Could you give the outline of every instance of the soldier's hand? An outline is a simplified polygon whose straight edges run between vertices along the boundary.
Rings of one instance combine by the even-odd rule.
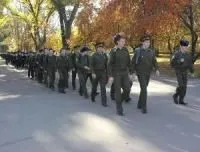
[[[89,70],[90,68],[88,66],[84,66],[84,69]]]
[[[130,82],[131,81],[133,81],[133,74],[129,75]]]
[[[113,77],[109,77],[109,83],[111,83],[112,84],[114,80],[114,78]]]
[[[92,76],[93,79],[96,79],[96,74],[93,73]]]
[[[180,58],[182,59],[179,61],[184,62],[184,58]]]
[[[158,76],[159,78],[160,74],[159,70],[158,69],[156,72],[156,76]]]
[[[195,78],[195,74],[191,74],[191,77],[194,78]]]

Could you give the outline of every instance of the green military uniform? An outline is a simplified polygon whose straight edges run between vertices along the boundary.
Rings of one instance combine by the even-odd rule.
[[[150,77],[150,75],[154,67],[157,71],[158,70],[158,66],[154,50],[150,48],[145,49],[141,47],[137,48],[136,49],[134,57],[133,55],[132,63],[132,67],[134,71],[136,71],[140,85],[140,90],[141,88],[138,104],[138,109],[142,109],[142,112],[145,113],[147,112],[147,88],[149,83]]]
[[[67,71],[66,75],[67,73],[66,77],[65,82],[65,87],[68,88],[69,88],[69,73],[72,68],[72,65],[71,54],[66,54],[66,57],[65,55],[67,62],[68,60],[68,66],[66,70],[67,70]]]
[[[59,74],[59,80],[58,84],[59,92],[64,93],[65,93],[64,89],[65,89],[67,85],[68,73],[68,72],[70,68],[69,57],[65,55],[60,55],[57,59],[57,67]]]
[[[40,50],[40,51],[36,56],[36,77],[39,83],[42,83],[43,77],[43,70],[42,63],[43,65],[42,61],[43,63],[42,57],[43,53],[42,55],[42,50]]]
[[[34,79],[35,65],[36,67],[35,58],[35,57],[32,53],[30,54],[29,55],[27,63],[28,61],[28,77],[32,76],[31,77],[31,79]]]
[[[111,100],[115,100],[115,89],[114,82],[111,84],[110,93]],[[109,57],[111,55],[111,51],[115,50],[116,49],[112,49],[110,52],[110,53]]]
[[[48,88],[48,54],[45,54],[43,57],[43,75],[44,79],[44,83]]]
[[[74,52],[72,52],[71,55],[72,69],[73,67],[72,74],[72,85],[74,91],[76,88],[76,79],[77,71],[76,62],[77,54]]]
[[[192,73],[194,72],[193,68],[193,64],[191,55],[189,53],[178,50],[178,51],[175,52],[171,60],[171,64],[172,66],[175,70],[178,83],[178,88],[177,86],[176,92],[173,97],[176,104],[181,104],[185,105],[184,98],[186,94],[187,86],[188,74],[188,70]],[[179,102],[178,100],[179,97]]]
[[[88,94],[86,85],[88,73],[90,73],[90,70],[88,69],[83,68],[86,66],[89,67],[90,65],[89,57],[90,56],[86,55],[79,54],[76,60],[76,64],[78,72],[79,79],[80,83],[80,88],[79,93],[82,97],[83,94],[85,98],[88,98]],[[89,50],[87,49],[89,48],[84,48],[86,47],[82,48],[80,52],[82,53]]]
[[[53,89],[54,90],[55,75],[56,69],[56,56],[54,55],[50,56],[48,56],[48,66],[47,66],[49,81],[49,88]]]
[[[95,101],[95,98],[97,90],[98,83],[100,83],[101,95],[102,104],[103,106],[107,106],[106,88],[107,78],[107,64],[108,60],[106,54],[102,52],[96,52],[92,55],[91,60],[91,67],[92,73],[96,75],[96,77],[94,80],[93,78],[92,89],[91,97],[93,102]]]
[[[123,111],[122,104],[123,100],[127,100],[129,98],[130,86],[129,72],[131,71],[130,63],[130,56],[128,51],[127,48],[123,47],[124,48],[115,48],[112,50],[111,51],[110,55],[109,66],[110,70],[109,70],[111,78],[112,77],[114,77],[115,95],[116,104],[117,112],[119,115],[123,115]],[[123,94],[121,94],[121,87],[123,90]]]

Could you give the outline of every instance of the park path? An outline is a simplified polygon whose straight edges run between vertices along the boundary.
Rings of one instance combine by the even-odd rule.
[[[175,89],[175,80],[168,78],[162,78],[162,81],[158,80],[152,80],[149,87],[148,110],[148,115],[143,115],[136,107],[136,103],[139,91],[139,86],[137,82],[134,82],[132,90],[132,97],[133,101],[129,104],[124,104],[125,117],[120,117],[116,115],[114,102],[108,100],[109,108],[102,108],[99,97],[96,103],[92,103],[88,100],[86,100],[79,96],[77,92],[69,89],[65,95],[60,94],[49,90],[36,82],[28,79],[26,75],[26,71],[21,70],[17,70],[10,66],[5,66],[1,59],[0,70],[0,152],[200,152],[200,80],[193,80],[189,82],[188,94],[186,100],[190,104],[186,107],[172,104],[171,96]]]

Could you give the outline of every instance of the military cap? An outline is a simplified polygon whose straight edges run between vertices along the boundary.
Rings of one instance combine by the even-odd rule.
[[[98,47],[104,47],[105,43],[103,42],[97,42],[95,45],[96,49]]]
[[[140,38],[141,43],[142,42],[146,41],[151,40],[150,35],[146,35],[148,34],[144,35]]]
[[[180,45],[183,46],[188,46],[189,45],[189,41],[183,39],[181,40],[180,41]]]
[[[90,50],[89,48],[85,46],[86,47],[81,48],[80,52],[82,52],[80,53],[86,52]]]

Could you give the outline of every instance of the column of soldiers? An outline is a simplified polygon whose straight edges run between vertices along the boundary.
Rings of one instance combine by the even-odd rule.
[[[91,96],[91,103],[96,101],[98,83],[100,86],[101,100],[102,106],[107,107],[107,103],[106,86],[108,82],[111,84],[110,95],[112,100],[116,100],[116,111],[118,115],[122,116],[124,115],[123,102],[131,102],[130,92],[135,74],[137,76],[140,86],[140,93],[138,101],[137,108],[141,110],[142,113],[147,113],[147,95],[148,97],[147,89],[152,71],[155,71],[158,77],[160,74],[155,52],[153,48],[151,48],[151,41],[150,36],[146,35],[141,38],[141,45],[135,49],[134,57],[130,57],[129,51],[126,47],[126,40],[125,36],[121,34],[117,34],[114,38],[115,47],[111,49],[109,57],[105,52],[104,42],[98,42],[95,46],[96,52],[90,56],[89,53],[90,49],[86,47],[75,46],[71,53],[69,48],[61,48],[59,57],[55,55],[53,50],[45,48],[36,53],[32,52],[24,55],[22,60],[22,55],[13,53],[2,56],[6,59],[6,63],[10,63],[14,65],[18,68],[27,66],[28,70],[28,78],[34,79],[43,84],[50,89],[55,90],[55,84],[56,70],[59,74],[58,87],[58,92],[64,93],[69,86],[69,74],[71,71],[72,81],[72,89],[76,90],[77,87],[76,80],[77,75],[79,79],[79,89],[78,91],[80,95],[87,99]],[[179,49],[176,50],[171,60],[171,66],[175,69],[178,83],[178,86],[176,92],[173,96],[173,100],[175,104],[187,105],[187,104],[184,100],[187,88],[187,71],[194,72],[193,65],[193,60],[190,54],[187,53],[189,42],[186,40],[181,40]],[[92,85],[91,94],[88,93],[87,84],[88,77],[90,80]]]

